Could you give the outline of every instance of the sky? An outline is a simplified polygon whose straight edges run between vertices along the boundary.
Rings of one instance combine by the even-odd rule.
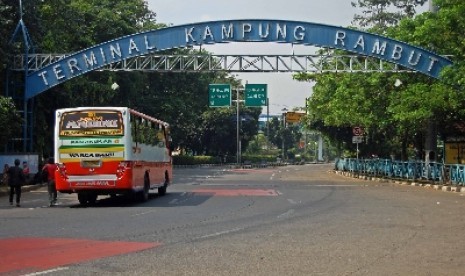
[[[193,23],[216,20],[243,19],[273,19],[303,21],[345,27],[350,25],[357,10],[351,6],[351,0],[235,0],[231,1],[219,0],[148,0],[149,8],[157,14],[157,22],[175,26],[183,24]],[[268,85],[268,96],[270,104],[270,114],[281,114],[284,108],[289,110],[305,106],[305,99],[311,95],[312,83],[298,82],[292,79],[292,73],[239,73],[236,78],[241,79],[243,84],[247,83],[264,83]],[[316,48],[308,46],[293,46],[289,44],[265,43],[243,43],[236,43],[217,44],[202,47],[210,52],[218,55],[225,54],[266,54],[277,55],[281,54],[290,55],[294,50],[294,54],[313,54]],[[268,112],[264,106],[263,113]]]

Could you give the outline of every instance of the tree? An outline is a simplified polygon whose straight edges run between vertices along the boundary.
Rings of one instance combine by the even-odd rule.
[[[382,33],[389,27],[398,25],[399,21],[405,18],[412,18],[416,13],[416,7],[424,5],[429,0],[359,0],[351,2],[352,7],[360,9],[362,14],[355,14],[354,17],[353,24],[365,29],[369,29],[373,32]]]
[[[274,117],[270,120],[269,127],[269,141],[273,144],[278,148],[281,149],[284,155],[283,158],[294,158],[293,154],[288,150],[296,148],[298,143],[302,137],[301,127],[300,124],[286,123],[286,125],[276,117]]]
[[[424,137],[427,129],[433,119],[438,126],[447,126],[452,122],[451,117],[456,119],[460,117],[463,109],[461,101],[457,101],[457,91],[452,91],[444,86],[444,82],[436,81],[420,75],[390,74],[367,74],[361,77],[354,74],[336,74],[311,76],[297,75],[296,78],[316,81],[316,85],[311,99],[309,112],[313,117],[307,119],[309,124],[320,124],[320,128],[326,131],[343,127],[358,125],[365,127],[368,133],[368,141],[363,150],[370,152],[375,149],[382,149],[384,154],[397,152],[403,158],[407,158],[407,147],[413,143],[417,148],[422,148],[424,142],[417,137]],[[437,1],[442,8],[454,7],[453,17],[448,14],[452,11],[440,10],[438,14],[426,13],[413,17],[413,13],[415,5],[422,5],[427,1],[371,1],[357,1],[354,6],[365,9],[364,16],[356,15],[353,22],[359,22],[362,27],[370,27],[370,31],[386,34],[390,37],[433,50],[441,54],[447,54],[443,46],[444,37],[437,34],[445,34],[450,37],[450,44],[458,43],[456,37],[460,36],[456,31],[458,21],[462,20],[460,16],[464,11],[456,7],[459,1],[452,1],[456,4],[451,6],[451,1]],[[452,22],[446,27],[441,30],[437,23],[438,17],[445,22]],[[444,78],[446,82],[453,79],[450,83],[457,82],[456,73]],[[399,88],[393,85],[396,79],[401,79],[403,84]],[[454,72],[461,71],[454,68]]]
[[[465,135],[462,125],[465,118],[465,104],[461,98],[465,85],[465,72],[464,67],[465,47],[459,38],[461,35],[459,29],[465,26],[463,15],[465,11],[465,2],[453,0],[449,1],[440,0],[434,2],[439,8],[438,12],[421,14],[414,19],[402,21],[399,27],[390,31],[390,35],[406,40],[423,47],[431,49],[440,54],[449,56],[453,59],[454,65],[445,69],[442,73],[440,81],[422,78],[416,84],[407,79],[403,80],[408,84],[404,92],[405,97],[416,104],[416,108],[409,108],[401,103],[396,107],[397,117],[401,120],[405,118],[410,121],[412,117],[426,126],[430,121],[436,125],[440,136],[444,139],[450,136],[461,136]]]
[[[37,3],[39,15],[33,25],[39,26],[33,32],[38,42],[38,48],[41,52],[60,53],[68,53],[84,49],[92,45],[150,28],[156,28],[164,25],[155,23],[155,13],[149,10],[146,1],[140,0],[116,0],[90,1],[50,0]],[[113,72],[92,72],[53,88],[35,97],[34,115],[36,128],[35,133],[36,149],[48,155],[52,153],[53,133],[50,128],[54,121],[54,110],[61,107],[78,106],[90,106],[117,105],[135,107],[139,92],[144,90],[148,77],[142,73],[120,74]],[[116,91],[110,88],[114,82],[118,82],[121,88]]]
[[[28,26],[27,22],[36,22],[37,14],[37,6],[38,0],[23,1],[23,12],[21,17],[17,0],[0,0],[0,79],[0,85],[1,89],[4,89],[6,82],[6,71],[8,64],[12,62],[11,59],[15,54],[24,54],[23,34],[22,32],[18,33],[15,40],[12,40],[15,29],[22,18],[29,30],[37,31],[37,28],[35,24],[31,24]],[[34,50],[32,47],[30,50]],[[34,42],[34,37],[32,39]]]
[[[0,123],[1,121],[3,126],[2,130],[0,134],[0,144],[5,145],[11,137],[15,134],[20,132],[22,123],[22,119],[15,107],[12,99],[6,97],[0,96]]]
[[[227,78],[226,73],[211,72],[194,74],[190,73],[175,73],[157,72],[153,73],[133,72],[98,72],[94,71],[78,77],[52,88],[34,98],[34,150],[49,156],[53,153],[53,137],[54,113],[57,108],[76,106],[127,106],[170,123],[172,128],[173,145],[182,149],[200,152],[232,152],[215,132],[207,133],[208,127],[229,127],[223,131],[229,134],[235,132],[235,124],[226,124],[224,120],[230,120],[229,115],[220,116],[217,125],[213,126],[211,121],[206,121],[211,112],[208,107],[208,84]],[[160,28],[167,25],[156,22],[156,14],[148,9],[147,2],[143,0],[52,0],[48,1],[32,0],[28,2],[28,24],[34,27],[29,31],[38,43],[36,50],[42,53],[71,53],[119,37],[147,30]],[[251,119],[243,122],[242,144],[245,148],[257,131],[258,111],[244,111],[240,113]],[[159,54],[204,54],[191,49],[166,50]],[[1,4],[14,0],[3,0],[0,4],[0,13],[8,13],[6,5]],[[208,133],[210,143],[206,145],[203,144]],[[111,89],[113,83],[118,83],[119,89]]]
[[[15,13],[11,12],[13,11],[12,1],[0,0],[0,37],[3,37],[0,41],[0,87],[4,87],[4,81],[3,76],[5,75],[4,71],[7,65],[7,59],[6,59],[8,51],[8,45],[9,39],[13,33],[14,27],[17,20],[15,17]]]

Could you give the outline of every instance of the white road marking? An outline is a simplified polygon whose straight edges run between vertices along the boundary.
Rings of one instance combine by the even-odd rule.
[[[293,209],[291,209],[286,212],[282,214],[277,216],[277,218],[279,218],[288,217],[294,213],[295,213],[295,210]]]
[[[61,267],[57,268],[44,271],[27,274],[22,275],[24,276],[30,276],[43,275],[56,272],[70,269],[67,267]]]
[[[298,204],[301,202],[298,202],[292,199],[288,199],[288,200],[290,203],[296,205],[294,204]]]
[[[169,204],[176,204],[178,200],[179,199],[174,199],[170,201]]]
[[[145,215],[148,214],[156,212],[157,211],[147,211],[149,212],[145,212],[134,214],[133,213],[132,217]]]
[[[240,231],[244,229],[245,228],[236,228],[232,229],[219,232],[218,232],[211,234],[202,236],[199,238],[208,238],[218,236],[225,234],[227,234]]]

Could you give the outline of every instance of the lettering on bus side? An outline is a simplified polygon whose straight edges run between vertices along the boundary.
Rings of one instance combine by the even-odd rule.
[[[96,144],[115,144],[119,143],[119,139],[83,139],[81,140],[70,140],[69,144],[72,145],[79,145]]]
[[[72,158],[89,158],[93,157],[97,158],[114,157],[115,157],[115,153],[113,152],[108,152],[106,153],[69,153],[69,156]]]
[[[71,186],[77,187],[80,186],[115,186],[115,181],[79,181],[77,182],[71,182]]]

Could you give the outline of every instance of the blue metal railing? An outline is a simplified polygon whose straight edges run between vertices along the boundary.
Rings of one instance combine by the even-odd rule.
[[[344,171],[363,175],[388,178],[404,179],[409,180],[424,180],[436,182],[440,182],[460,186],[465,186],[465,165],[459,164],[446,164],[435,162],[411,161],[402,161],[386,159],[365,159],[343,158],[336,160],[335,169],[339,171]]]

